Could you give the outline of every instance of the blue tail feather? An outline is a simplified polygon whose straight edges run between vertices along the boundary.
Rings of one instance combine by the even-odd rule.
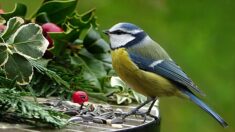
[[[190,100],[197,104],[197,105],[208,113],[220,123],[223,127],[227,127],[228,125],[221,117],[208,106],[195,95],[190,91],[182,90],[182,92],[189,96]]]

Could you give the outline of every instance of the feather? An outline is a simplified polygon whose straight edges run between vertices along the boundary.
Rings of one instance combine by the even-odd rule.
[[[199,89],[187,75],[182,71],[180,67],[176,65],[173,61],[169,60],[152,60],[133,53],[129,53],[129,55],[133,62],[141,69],[147,71],[152,72],[156,74],[160,75],[172,81],[180,84],[186,86],[186,87],[199,93],[202,95],[206,95],[201,91]],[[153,65],[154,64],[156,65]]]
[[[208,113],[215,119],[224,127],[227,127],[228,125],[221,117],[208,106],[202,101],[191,92],[187,90],[181,90],[182,92],[189,96],[190,100],[196,104],[201,108]]]

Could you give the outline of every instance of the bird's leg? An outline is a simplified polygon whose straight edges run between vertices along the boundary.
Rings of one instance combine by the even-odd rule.
[[[145,105],[152,101],[154,101],[155,103],[156,99],[154,98],[148,98],[145,102],[140,105],[126,114],[124,114],[124,116],[122,118],[123,120],[127,117],[134,114],[137,114],[141,115],[146,114],[146,113],[147,112],[143,113],[137,111]],[[151,105],[152,107],[152,104]],[[150,110],[151,110],[151,109],[150,108]]]
[[[147,115],[155,119],[155,120],[159,120],[160,119],[156,116],[151,114],[151,110],[157,100],[157,98],[154,98],[154,99],[148,109],[146,113],[146,115]]]
[[[155,103],[157,99],[158,98],[148,98],[145,102],[140,105],[126,114],[124,114],[122,119],[124,120],[125,118],[131,115],[140,115],[144,118],[143,122],[147,121],[146,120],[146,115],[147,115],[153,118],[158,122],[159,122],[159,118],[156,116],[151,114],[151,110]],[[139,109],[150,102],[151,102],[152,100],[152,102],[147,111],[145,112],[143,112],[139,111]]]
[[[146,117],[147,115],[153,118],[157,121],[159,121],[159,118],[156,116],[151,114],[151,110],[155,103],[157,99],[158,98],[153,98],[152,102],[147,111],[146,112],[142,112],[138,111],[135,113],[138,115],[142,115],[140,116],[144,117],[143,123],[144,122],[146,121]]]

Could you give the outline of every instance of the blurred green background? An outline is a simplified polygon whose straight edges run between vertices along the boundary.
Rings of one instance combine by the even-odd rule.
[[[97,8],[98,21],[100,25],[100,29],[106,29],[119,22],[129,22],[137,24],[145,30],[150,36],[164,47],[172,57],[207,95],[202,99],[213,108],[217,112],[229,123],[229,127],[224,129],[211,117],[191,102],[174,97],[170,98],[162,98],[160,101],[160,107],[162,119],[161,132],[186,132],[190,131],[215,132],[235,132],[235,51],[235,0],[177,0],[179,1],[171,0],[80,0],[77,7],[78,11],[82,13],[92,8]],[[42,1],[40,0],[35,1],[29,0],[0,0],[1,6],[5,11],[11,11],[14,7],[14,3],[19,2],[29,5],[29,12],[33,13]]]

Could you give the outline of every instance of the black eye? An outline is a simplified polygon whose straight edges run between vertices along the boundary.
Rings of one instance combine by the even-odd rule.
[[[115,34],[119,35],[123,34],[127,34],[127,33],[121,30],[117,30],[112,32],[111,33],[111,34]]]

